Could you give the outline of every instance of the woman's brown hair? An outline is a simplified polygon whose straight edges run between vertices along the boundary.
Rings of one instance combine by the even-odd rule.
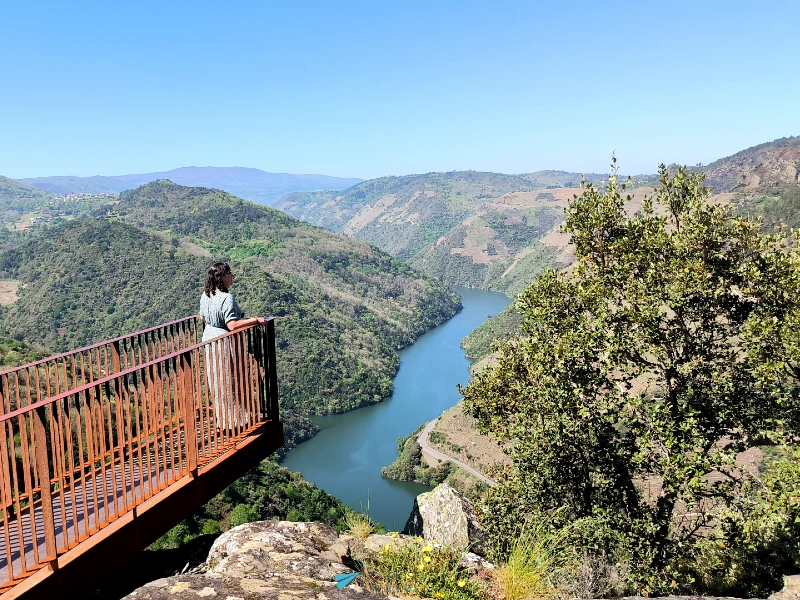
[[[230,266],[227,263],[220,262],[213,264],[209,269],[205,281],[205,293],[209,298],[216,293],[216,291],[228,292],[228,289],[222,281],[223,277],[231,272]]]

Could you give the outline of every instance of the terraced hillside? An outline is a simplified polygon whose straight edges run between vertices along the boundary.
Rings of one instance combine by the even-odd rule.
[[[47,207],[54,197],[51,193],[37,189],[0,175],[0,229],[7,229],[19,220],[24,214]]]
[[[0,246],[0,250],[10,247],[20,238],[19,233],[41,230],[75,218],[87,215],[102,205],[108,203],[111,199],[94,197],[68,198],[44,191],[5,177],[0,176]]]
[[[542,172],[523,175],[511,175],[468,171],[382,178],[365,182],[342,192],[322,192],[289,194],[275,206],[304,220],[369,242],[450,284],[465,285],[515,293],[534,277],[544,265],[552,263],[557,254],[536,242],[560,222],[565,198],[574,193],[574,189],[543,189],[560,181],[580,181],[580,174],[559,172]],[[591,179],[601,182],[606,175],[593,175]]]

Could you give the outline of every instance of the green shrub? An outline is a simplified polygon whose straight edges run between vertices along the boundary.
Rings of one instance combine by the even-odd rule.
[[[231,528],[232,527],[258,520],[258,513],[252,506],[244,504],[237,504],[231,512],[230,517]]]

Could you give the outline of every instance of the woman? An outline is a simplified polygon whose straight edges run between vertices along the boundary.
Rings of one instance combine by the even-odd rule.
[[[220,262],[212,265],[207,274],[203,293],[200,300],[200,315],[205,325],[202,341],[206,341],[263,321],[259,318],[243,318],[243,313],[229,290],[233,283],[233,276],[229,264]],[[231,429],[236,425],[243,425],[243,419],[239,418],[236,404],[233,399],[231,376],[232,347],[227,338],[205,346],[206,374],[208,383],[213,393],[217,427],[221,429]]]

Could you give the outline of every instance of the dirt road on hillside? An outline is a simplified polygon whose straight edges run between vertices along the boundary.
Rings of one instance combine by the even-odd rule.
[[[423,452],[436,459],[443,461],[448,461],[474,476],[491,487],[495,486],[496,482],[488,478],[473,468],[458,460],[439,451],[432,448],[428,443],[428,436],[435,426],[438,420],[438,418],[428,423],[418,437],[419,444]]]

